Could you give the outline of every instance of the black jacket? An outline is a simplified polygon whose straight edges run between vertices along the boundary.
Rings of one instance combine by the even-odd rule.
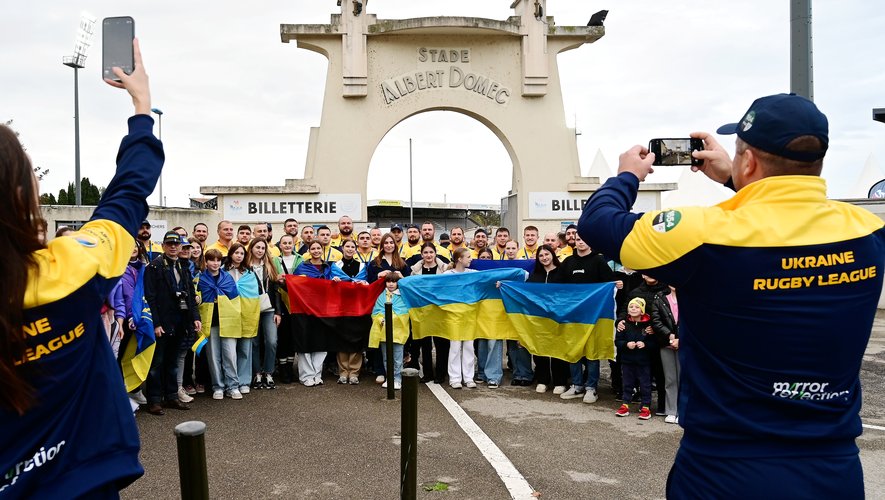
[[[657,344],[662,348],[669,345],[669,335],[674,334],[678,339],[678,325],[666,296],[670,293],[670,289],[658,293],[654,295],[651,311],[652,326]]]
[[[665,284],[659,282],[654,285],[649,285],[643,281],[642,284],[637,287],[627,294],[626,300],[623,306],[623,310],[619,310],[619,319],[625,319],[627,314],[626,307],[630,300],[634,298],[642,298],[645,302],[645,313],[650,315],[655,294],[665,291],[669,292],[669,287]]]
[[[184,323],[189,332],[193,330],[193,322],[201,319],[195,300],[195,290],[193,284],[193,279],[186,261],[179,260],[173,261],[166,259],[165,255],[160,255],[149,264],[145,271],[144,282],[145,298],[150,306],[154,327],[161,326],[167,334],[184,333],[188,332],[176,332],[175,327],[179,324]],[[179,308],[179,299],[176,294],[177,290],[183,292],[188,309],[184,311]],[[175,284],[172,268],[173,264],[178,270],[180,278],[179,286]]]
[[[527,282],[544,283],[562,283],[562,276],[561,272],[562,266],[557,267],[550,271],[545,271],[543,267],[538,265],[526,280]]]
[[[588,255],[580,256],[576,253],[566,259],[559,268],[563,283],[601,283],[615,281],[615,274],[608,265],[602,254],[591,251]]]
[[[651,353],[654,352],[657,356],[657,345],[654,341],[652,335],[645,335],[644,329],[650,325],[650,319],[648,315],[644,314],[639,322],[635,322],[629,319],[625,319],[625,330],[616,332],[615,343],[617,350],[617,360],[619,363],[640,365],[646,366],[651,364]],[[628,342],[636,342],[641,341],[645,343],[645,347],[630,349],[626,346]]]

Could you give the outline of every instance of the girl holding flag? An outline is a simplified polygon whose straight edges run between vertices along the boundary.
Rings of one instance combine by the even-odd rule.
[[[231,275],[221,267],[222,259],[221,253],[216,249],[210,249],[205,254],[205,267],[198,281],[198,287],[202,300],[200,307],[201,317],[212,319],[204,322],[200,338],[195,345],[197,353],[208,342],[208,352],[209,368],[213,391],[213,399],[222,400],[226,392],[233,399],[243,399],[239,389],[239,380],[237,374],[237,340],[233,333],[239,334],[240,326],[239,318],[231,302],[239,297],[236,283]]]
[[[393,333],[393,360],[394,390],[401,390],[404,346],[410,335],[408,309],[403,300],[398,289],[399,274],[389,273],[385,277],[386,292],[380,293],[372,312],[372,327],[370,332],[369,347],[380,348],[385,368],[387,364],[387,353],[386,342],[381,340],[386,338],[385,315],[386,301],[390,301],[392,305]],[[382,384],[382,388],[387,388],[388,380]]]
[[[277,313],[271,300],[271,296],[276,295],[276,284],[277,280],[276,269],[270,259],[267,242],[262,236],[252,240],[248,248],[248,264],[255,276],[258,284],[260,310],[259,325],[259,334],[252,339],[252,371],[254,375],[253,388],[260,389],[275,389],[275,383],[272,375],[276,359],[277,341],[277,329],[282,317]],[[261,357],[261,344],[263,340],[264,353],[263,364]]]
[[[236,283],[240,298],[239,302],[241,326],[239,331],[233,330],[229,332],[236,342],[237,364],[236,371],[239,382],[239,394],[248,394],[251,380],[251,362],[252,340],[257,334],[260,315],[259,288],[258,280],[255,275],[245,263],[246,247],[237,242],[232,244],[228,253],[228,261],[225,268],[231,275]]]
[[[329,279],[340,282],[340,277],[333,276],[330,264],[323,260],[323,246],[319,241],[315,240],[308,244],[308,259],[299,265],[295,271],[296,275],[322,279]],[[298,372],[301,383],[307,387],[323,385],[322,368],[327,352],[298,352]]]
[[[462,384],[469,388],[476,388],[476,384],[473,379],[476,360],[474,349],[474,341],[451,341],[448,360],[448,370],[450,386],[454,389],[462,389]],[[456,273],[477,272],[469,268],[472,258],[471,251],[466,248],[459,248],[455,250],[450,268],[444,274]]]

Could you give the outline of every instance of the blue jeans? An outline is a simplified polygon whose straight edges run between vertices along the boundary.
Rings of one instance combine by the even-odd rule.
[[[403,361],[404,345],[393,343],[393,358],[394,380],[396,382],[401,382],[402,379],[401,374],[403,366]],[[386,371],[387,361],[387,351],[385,342],[380,342],[379,348],[381,351],[384,365]]]
[[[512,340],[507,340],[507,349],[508,357],[511,361],[513,366],[513,380],[531,381],[534,376],[532,368],[532,359],[531,355],[525,347],[521,346],[518,341]]]
[[[499,383],[503,376],[503,348],[504,342],[501,340],[478,339],[479,349],[477,354],[478,374],[478,379],[484,381],[493,381]]]
[[[237,373],[237,357],[236,346],[237,339],[233,338],[222,338],[219,334],[219,327],[213,326],[210,330],[207,357],[212,385],[213,390],[231,391],[238,388],[239,384]]]
[[[595,391],[597,389],[600,372],[600,364],[599,360],[589,360],[583,358],[576,363],[571,363],[570,368],[571,372],[572,384],[580,388],[583,387],[587,389],[591,389]],[[586,374],[583,370],[586,365]]]
[[[274,371],[276,356],[278,336],[277,328],[274,322],[274,311],[261,312],[259,323],[258,335],[252,339],[252,351],[251,355],[252,359],[252,372],[256,374],[260,372],[270,374]],[[263,340],[264,351],[263,364],[260,354],[260,347]]]
[[[239,338],[237,339],[231,339],[236,341],[236,353],[238,381],[238,386],[247,386],[251,383],[252,375],[252,344],[253,338]]]

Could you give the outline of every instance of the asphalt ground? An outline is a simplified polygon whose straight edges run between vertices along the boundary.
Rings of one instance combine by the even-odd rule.
[[[201,420],[207,423],[206,447],[211,498],[390,499],[399,497],[399,439],[400,401],[385,401],[385,392],[366,375],[359,386],[340,386],[329,376],[324,387],[308,388],[300,385],[280,386],[274,391],[254,391],[239,401],[216,401],[205,395],[196,398],[189,411],[170,410],[160,417],[140,412],[136,416],[142,439],[141,459],[147,473],[122,493],[123,498],[178,498],[179,485],[174,426],[186,420]],[[660,416],[642,422],[634,415],[621,419],[613,414],[619,404],[607,388],[607,369],[604,362],[599,401],[593,405],[534,392],[534,387],[503,387],[454,390],[444,385],[445,390],[506,455],[541,498],[563,499],[618,498],[663,498],[666,478],[682,434],[680,426],[665,423]],[[419,386],[418,499],[505,499],[511,497],[495,470],[428,388]],[[876,320],[861,372],[865,400],[861,413],[864,424],[885,428],[885,313]],[[858,442],[864,469],[867,498],[885,498],[885,430],[865,428]],[[447,485],[447,491],[424,491],[439,482]]]

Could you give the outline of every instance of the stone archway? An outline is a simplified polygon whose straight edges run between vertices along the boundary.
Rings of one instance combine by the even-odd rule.
[[[286,43],[296,40],[299,47],[325,55],[329,62],[320,126],[311,128],[304,179],[287,181],[288,192],[360,196],[362,211],[353,218],[366,221],[366,181],[372,156],[381,140],[393,127],[410,116],[433,110],[455,111],[477,119],[495,133],[504,144],[513,162],[513,181],[504,221],[515,226],[533,224],[545,230],[558,229],[562,220],[576,219],[582,201],[598,184],[598,179],[581,177],[574,131],[566,126],[556,55],[595,41],[604,35],[603,27],[556,26],[553,18],[546,16],[546,0],[515,0],[511,6],[516,14],[503,21],[465,17],[435,17],[385,21],[365,11],[367,1],[341,0],[341,13],[332,16],[330,25],[281,25],[281,40]]]

